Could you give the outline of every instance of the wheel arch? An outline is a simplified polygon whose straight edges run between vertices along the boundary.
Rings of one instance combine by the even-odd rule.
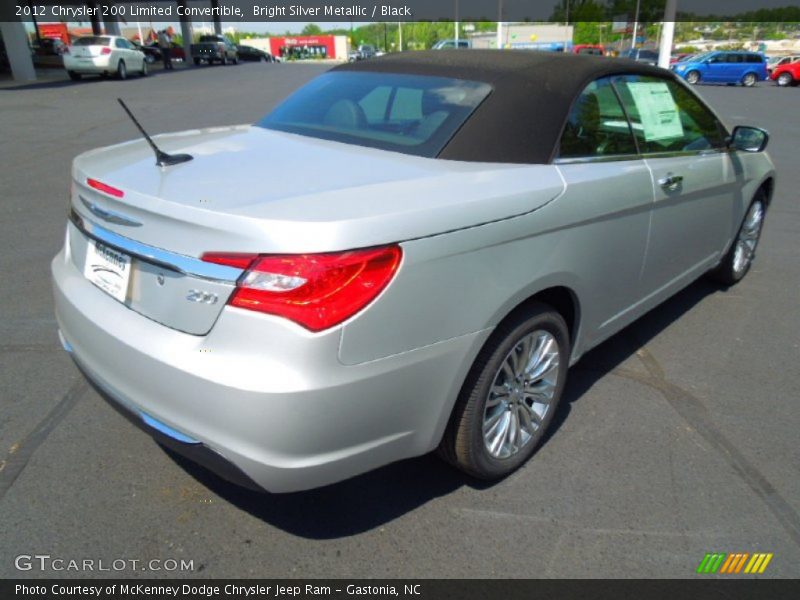
[[[760,192],[764,192],[766,201],[767,209],[771,205],[772,197],[773,197],[775,181],[774,176],[770,175],[763,181],[761,183],[757,189],[756,193]]]
[[[537,292],[524,301],[517,309],[523,309],[532,304],[539,302],[545,303],[555,309],[564,319],[570,333],[570,339],[571,345],[574,345],[575,338],[580,320],[580,305],[577,295],[571,288],[564,286],[553,286]]]
[[[458,383],[453,389],[452,402],[448,402],[443,405],[438,422],[427,449],[440,448],[446,432],[456,417],[457,398],[469,380],[476,360],[483,349],[495,339],[498,332],[504,324],[524,314],[537,304],[545,304],[552,308],[563,317],[567,325],[570,340],[571,352],[574,357],[575,344],[579,334],[581,319],[581,307],[578,295],[572,286],[557,283],[551,284],[530,293],[526,297],[509,308],[501,311],[491,334],[486,337],[470,358],[462,377],[457,378]]]
[[[572,287],[565,285],[557,284],[542,288],[528,295],[509,309],[498,319],[496,328],[500,327],[506,322],[515,318],[521,313],[527,312],[532,306],[538,303],[544,303],[551,307],[563,317],[566,323],[569,333],[571,350],[575,349],[580,329],[581,317],[581,306],[578,295]]]

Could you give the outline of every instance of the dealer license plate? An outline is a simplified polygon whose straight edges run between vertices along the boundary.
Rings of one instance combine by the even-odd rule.
[[[125,302],[129,284],[131,269],[131,257],[91,239],[87,247],[86,260],[84,268],[84,276],[95,285],[113,297],[121,302]]]

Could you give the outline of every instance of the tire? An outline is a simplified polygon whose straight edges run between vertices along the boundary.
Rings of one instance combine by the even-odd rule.
[[[753,73],[746,73],[742,79],[742,85],[746,87],[751,87],[755,86],[757,82],[757,76]]]
[[[494,480],[507,476],[527,461],[539,445],[556,410],[564,388],[570,353],[569,332],[564,319],[548,305],[538,303],[502,324],[493,334],[478,355],[465,381],[438,450],[441,457],[464,472],[479,479]],[[531,368],[535,376],[526,384],[537,391],[536,397],[525,393],[525,376],[531,375]],[[513,371],[516,379],[509,375]]]
[[[148,66],[146,61],[142,61],[142,67],[140,71],[140,76],[145,77],[147,77],[149,72],[148,70]]]
[[[685,79],[688,83],[692,85],[696,85],[700,80],[700,74],[697,70],[693,70],[686,73]]]
[[[68,75],[72,81],[80,81],[82,77],[80,73],[77,73],[73,71],[68,71]]]
[[[234,57],[232,62],[233,62],[234,65],[238,65],[239,64],[239,60],[238,55]]]
[[[119,60],[116,72],[118,79],[123,80],[127,79],[127,70],[124,60]]]
[[[195,58],[193,59],[194,65],[198,66],[200,64],[201,60],[199,58]]]
[[[712,279],[727,286],[733,285],[742,280],[749,270],[755,257],[755,253],[762,229],[767,206],[766,201],[766,196],[763,192],[759,192],[754,199],[748,209],[736,237],[719,265],[708,274]]]
[[[221,59],[221,65],[226,66],[228,65],[228,61],[227,54],[224,54]]]
[[[777,85],[781,87],[787,87],[793,85],[793,78],[790,72],[784,72],[779,75],[776,80]]]

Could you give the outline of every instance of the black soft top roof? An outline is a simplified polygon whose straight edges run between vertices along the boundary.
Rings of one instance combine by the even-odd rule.
[[[440,152],[439,158],[467,161],[519,163],[546,163],[551,162],[573,101],[590,82],[600,77],[617,74],[639,74],[675,78],[670,71],[628,60],[596,56],[520,50],[438,50],[432,51],[398,53],[335,67],[340,71],[367,71],[426,75],[484,82],[492,85],[493,91]]]

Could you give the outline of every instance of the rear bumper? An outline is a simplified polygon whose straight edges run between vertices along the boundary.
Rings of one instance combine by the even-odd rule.
[[[77,358],[73,355],[73,359],[76,365],[98,394],[125,418],[137,427],[149,435],[161,445],[207,469],[229,482],[251,490],[261,490],[261,486],[252,481],[245,473],[214,450],[203,443],[181,434],[145,413],[137,412],[129,406],[121,403],[109,391],[105,389],[91,376],[87,373]],[[73,351],[59,330],[64,348],[72,355]]]
[[[200,51],[192,54],[193,59],[207,60],[217,60],[222,59],[223,55],[221,51],[210,51]]]
[[[64,55],[64,66],[66,70],[81,73],[100,73],[107,72],[112,67],[110,63],[110,55],[87,58],[77,58]]]
[[[338,361],[339,329],[314,335],[282,319],[226,307],[207,336],[190,335],[166,327],[133,312],[88,282],[63,249],[52,262],[56,316],[63,339],[83,372],[114,403],[130,414],[137,425],[153,432],[143,421],[143,414],[163,426],[159,429],[190,437],[194,443],[178,442],[173,434],[165,436],[169,446],[244,486],[251,482],[272,492],[289,492],[333,483],[399,459],[425,453],[436,447],[471,359],[490,332],[471,334],[371,362],[346,367]]]

